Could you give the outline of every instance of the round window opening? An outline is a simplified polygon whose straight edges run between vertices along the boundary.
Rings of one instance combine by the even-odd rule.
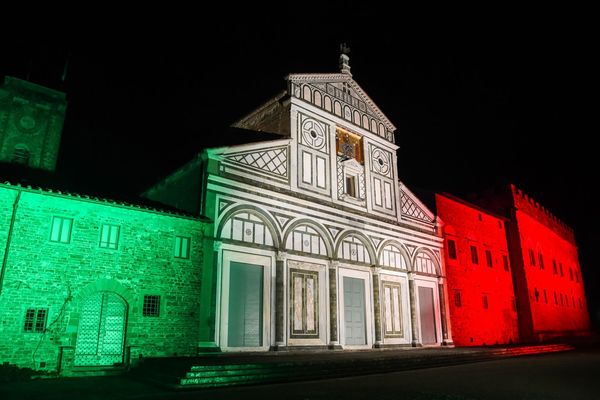
[[[310,134],[313,138],[317,138],[317,134],[313,129],[312,131],[311,129]]]
[[[384,164],[384,160],[382,158],[378,158],[378,162],[380,166],[383,166]]]

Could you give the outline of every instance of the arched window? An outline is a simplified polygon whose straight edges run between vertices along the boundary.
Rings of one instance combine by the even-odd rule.
[[[415,257],[415,261],[414,270],[418,272],[434,275],[436,275],[436,266],[435,262],[429,254],[421,251]]]
[[[394,268],[398,268],[404,270],[408,270],[408,265],[404,256],[399,248],[395,245],[389,244],[383,248],[380,254],[379,260],[380,266],[386,266]]]
[[[353,236],[348,236],[343,239],[339,247],[338,252],[338,258],[346,260],[370,264],[371,260],[367,249],[365,245],[362,240],[357,237]]]
[[[254,214],[247,212],[239,212],[230,217],[224,225],[221,231],[221,239],[230,239],[243,242],[264,245],[273,246],[273,239],[271,231],[264,221]]]
[[[298,225],[288,234],[285,246],[286,249],[324,256],[327,256],[327,249],[324,241],[320,234],[313,228],[307,225]]]

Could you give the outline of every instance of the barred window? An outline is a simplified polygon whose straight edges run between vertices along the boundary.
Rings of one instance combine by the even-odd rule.
[[[544,268],[544,262],[542,253],[540,253],[542,252],[538,253],[538,258],[540,269],[543,270]]]
[[[144,295],[143,312],[143,316],[152,317],[160,317],[160,295]]]
[[[44,332],[46,328],[46,323],[47,319],[48,309],[44,308],[39,309],[31,308],[27,308],[24,323],[24,332]]]
[[[120,227],[121,226],[106,224],[101,225],[100,242],[100,247],[105,248],[113,249],[117,249],[119,239]]]
[[[461,291],[455,291],[454,294],[454,303],[456,307],[462,307]]]
[[[536,260],[534,251],[532,249],[528,249],[529,257],[531,266],[535,266],[536,264]]]

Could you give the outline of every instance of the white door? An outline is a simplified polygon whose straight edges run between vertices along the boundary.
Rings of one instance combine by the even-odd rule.
[[[357,278],[343,277],[344,295],[344,317],[345,339],[345,344],[350,345],[366,345],[366,339],[365,312],[364,280]]]

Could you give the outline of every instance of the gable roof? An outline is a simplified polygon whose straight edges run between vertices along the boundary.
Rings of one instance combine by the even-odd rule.
[[[316,73],[294,74],[289,74],[285,79],[290,82],[300,85],[305,84],[316,84],[339,83],[347,83],[354,92],[360,101],[364,102],[366,109],[362,111],[368,111],[382,122],[383,122],[387,129],[393,131],[397,129],[390,120],[385,115],[370,97],[351,76],[350,74],[339,72],[341,73]]]

